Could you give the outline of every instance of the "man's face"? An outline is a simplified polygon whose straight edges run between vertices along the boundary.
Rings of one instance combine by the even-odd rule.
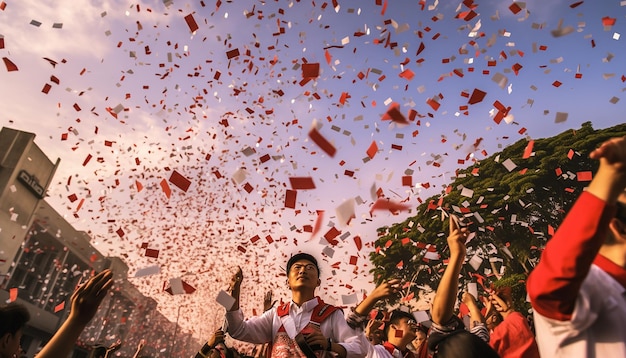
[[[402,333],[402,337],[408,342],[409,342],[415,339],[417,330],[417,323],[415,320],[402,317],[397,325],[396,332],[401,331]]]
[[[314,289],[320,285],[319,274],[315,265],[311,262],[307,260],[297,260],[291,267],[288,273],[288,284],[290,289],[303,288],[309,288]]]
[[[4,358],[8,358],[19,357],[21,352],[21,348],[20,343],[22,335],[22,330],[20,329],[14,334],[8,333],[2,337],[2,348],[0,352],[0,357]]]

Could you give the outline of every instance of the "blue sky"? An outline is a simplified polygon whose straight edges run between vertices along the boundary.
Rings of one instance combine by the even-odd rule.
[[[507,1],[478,1],[471,21],[455,18],[456,13],[469,10],[461,3],[427,1],[423,11],[417,1],[389,1],[384,14],[376,1],[341,1],[335,10],[331,1],[223,1],[217,10],[215,1],[119,1],[92,1],[77,7],[73,1],[8,1],[0,16],[0,33],[5,39],[0,54],[15,63],[19,71],[0,70],[1,125],[36,133],[38,145],[53,159],[62,158],[50,196],[51,204],[79,229],[90,231],[102,252],[126,257],[131,277],[138,268],[159,264],[162,274],[133,280],[145,293],[154,296],[164,313],[172,317],[182,301],[194,308],[184,312],[190,329],[219,311],[213,300],[237,265],[242,266],[253,293],[244,307],[260,311],[262,292],[271,288],[278,297],[288,298],[281,269],[288,256],[300,250],[312,251],[324,262],[325,279],[320,294],[342,304],[342,296],[370,289],[366,246],[358,252],[353,241],[358,234],[366,244],[375,240],[375,228],[403,220],[410,212],[395,216],[382,212],[369,213],[372,187],[381,188],[387,197],[413,204],[441,191],[453,175],[457,162],[472,152],[478,160],[518,140],[548,137],[590,121],[599,129],[622,122],[624,81],[624,8],[619,1],[590,2],[538,1],[526,1],[524,10],[513,15]],[[190,272],[186,280],[200,289],[195,296],[172,297],[162,292],[163,282]],[[289,177],[312,177],[317,189],[298,191],[296,210],[283,208],[286,190],[290,188]],[[403,127],[381,119],[391,101],[399,104],[405,117],[410,108],[425,116]],[[173,186],[171,198],[166,198],[158,184],[169,177],[174,169],[192,181],[187,193]],[[313,124],[338,149],[334,158],[324,153],[307,135]],[[354,200],[356,217],[348,226],[338,222],[336,207]],[[510,108],[513,122],[494,123],[492,112],[495,100]],[[321,64],[319,77],[301,86],[303,61]],[[347,236],[332,248],[320,237],[333,225]],[[460,94],[477,89],[487,93],[483,101],[472,105]],[[321,232],[313,238],[302,227],[315,224],[319,211],[324,211]],[[402,186],[401,176],[412,173],[414,183],[430,183],[429,190]],[[572,33],[555,38],[551,33],[562,19],[562,28],[572,27]],[[142,243],[161,251],[158,259],[143,256]],[[380,150],[372,160],[363,160],[373,140]],[[184,19],[191,14],[200,28],[192,34]],[[439,109],[433,111],[426,100],[442,95]],[[616,18],[615,26],[603,28],[602,17]],[[504,89],[491,79],[497,74],[507,79]],[[416,75],[411,81],[398,76],[406,68]],[[568,113],[566,122],[555,123],[557,112]],[[76,213],[78,201],[67,200],[72,193],[85,202]],[[240,56],[228,60],[226,52],[238,48]],[[338,101],[344,91],[351,96],[342,106]],[[106,109],[125,108],[114,118]],[[485,36],[470,38],[472,28]],[[522,66],[517,76],[511,69],[516,63]],[[348,264],[352,255],[359,258],[356,266]],[[244,173],[243,182],[232,181],[234,176]],[[249,193],[242,188],[247,181],[254,189]],[[332,259],[320,253],[333,248]],[[397,47],[384,46],[388,36]],[[50,84],[50,92],[42,93],[43,85]],[[467,116],[458,108],[468,105]],[[339,271],[329,267],[339,261]],[[145,187],[138,193],[137,180]],[[220,318],[207,319],[217,325]],[[124,239],[115,233],[122,228]],[[417,56],[421,42],[425,49]],[[250,242],[258,234],[262,240]]]

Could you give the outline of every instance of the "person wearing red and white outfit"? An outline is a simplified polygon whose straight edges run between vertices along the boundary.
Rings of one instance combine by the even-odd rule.
[[[385,334],[382,342],[378,344],[373,344],[367,338],[365,334],[361,335],[362,340],[363,350],[367,352],[365,358],[416,358],[415,354],[409,350],[407,346],[416,338],[419,326],[415,318],[411,313],[396,309],[391,312],[389,319],[385,324],[384,330]],[[352,327],[359,330],[364,330],[364,325],[368,318],[369,313],[379,301],[396,295],[400,292],[402,285],[400,279],[391,279],[380,284],[359,304],[350,312],[347,318],[348,324]]]
[[[324,303],[314,292],[321,284],[319,267],[316,259],[310,254],[300,253],[291,257],[287,264],[288,285],[292,294],[292,301],[272,308],[261,315],[244,320],[243,314],[239,308],[240,285],[244,277],[240,268],[233,277],[232,294],[236,301],[230,310],[226,312],[227,332],[235,339],[256,344],[271,343],[271,358],[319,358],[326,357],[355,358],[364,356],[360,342],[360,335],[346,323],[343,313],[339,308]]]
[[[533,309],[537,343],[542,357],[626,357],[626,216],[620,201],[626,202],[626,137],[619,137],[607,141],[590,153],[590,158],[600,160],[599,168],[586,191],[582,193],[551,240],[547,244],[540,261],[529,277],[527,287]]]

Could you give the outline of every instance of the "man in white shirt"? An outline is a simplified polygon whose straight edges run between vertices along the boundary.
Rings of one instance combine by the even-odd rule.
[[[315,295],[315,291],[321,284],[319,267],[316,259],[310,254],[300,253],[291,257],[287,264],[288,285],[292,293],[292,301],[267,311],[263,315],[245,319],[239,307],[240,286],[244,278],[240,268],[233,277],[232,294],[236,302],[226,314],[227,332],[235,339],[257,344],[272,343],[271,358],[286,358],[290,357],[309,358],[337,356],[343,358],[363,357],[366,353],[362,351],[359,334],[347,325],[342,311],[336,307],[326,304]]]

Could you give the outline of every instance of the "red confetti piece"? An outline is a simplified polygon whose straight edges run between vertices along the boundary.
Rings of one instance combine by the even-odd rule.
[[[398,103],[393,103],[389,108],[387,111],[385,116],[383,116],[383,120],[387,119],[391,119],[394,122],[401,124],[407,124],[409,123],[405,116],[403,115],[399,109],[400,107]]]
[[[437,111],[439,109],[440,105],[440,103],[431,98],[430,97],[427,101],[427,103],[433,110]]]
[[[373,159],[376,154],[378,150],[378,147],[376,141],[373,140],[366,152],[366,153],[370,159]]]
[[[482,102],[485,96],[486,96],[486,92],[484,92],[478,89],[474,89],[474,90],[471,95],[468,102],[470,104],[474,104]]]
[[[582,172],[577,172],[577,179],[579,182],[590,181],[592,180],[592,172],[590,171],[580,171]]]
[[[302,65],[302,77],[305,79],[310,79],[317,78],[319,75],[320,66],[319,63],[307,63]]]
[[[188,188],[190,187],[191,181],[175,170],[174,170],[171,175],[169,179],[169,183],[170,182],[177,187],[185,192],[187,192]]]
[[[54,307],[54,313],[55,313],[59,312],[63,310],[65,306],[65,301],[64,301],[60,303]]]
[[[285,202],[284,206],[287,208],[295,209],[297,195],[297,191],[295,190],[289,190],[289,188],[286,192],[285,198]]]
[[[381,198],[374,203],[370,209],[370,215],[373,211],[380,210],[388,210],[393,213],[400,211],[405,211],[410,209],[410,205],[397,203],[387,199]]]
[[[290,177],[289,180],[293,190],[305,190],[314,189],[316,188],[312,178],[310,177]]]
[[[515,2],[509,6],[510,11],[514,14],[518,14],[522,9],[518,3],[516,2]]]
[[[160,183],[162,190],[168,199],[170,198],[171,194],[171,189],[165,179],[162,179],[162,181]]]
[[[226,52],[227,58],[230,59],[240,56],[240,53],[238,48],[231,50]]]
[[[9,291],[9,302],[15,302],[18,296],[18,288],[10,288]]]
[[[199,28],[193,16],[193,14],[190,14],[184,17],[184,18],[189,28],[192,33],[196,31]]]
[[[607,16],[602,18],[602,25],[605,27],[609,27],[615,25],[616,21],[616,18],[612,18]]]
[[[524,159],[526,159],[530,157],[531,156],[534,144],[534,140],[530,140],[532,141],[529,141],[524,151],[523,158]]]
[[[18,71],[18,67],[9,59],[7,57],[3,57],[3,60],[6,68],[8,72],[17,71]]]
[[[88,154],[83,163],[82,166],[86,166],[91,159],[92,159],[92,155],[90,154]]]
[[[328,141],[321,135],[317,129],[313,127],[309,132],[309,136],[313,142],[317,144],[323,151],[327,153],[330,157],[334,157],[336,153],[336,148]]]
[[[341,234],[341,233],[342,232],[335,228],[337,227],[332,227],[324,236],[324,237],[328,242],[329,244],[333,245],[337,245],[338,243],[338,241],[334,239]]]
[[[322,210],[317,210],[317,218],[313,228],[312,227],[311,234],[311,238],[315,236],[320,230],[322,226],[324,215],[324,211]]]
[[[406,69],[399,74],[400,77],[410,81],[411,80],[414,78],[415,74],[412,70],[408,69]]]
[[[146,249],[145,252],[145,256],[148,257],[154,258],[158,258],[159,254],[159,250],[153,249]]]

